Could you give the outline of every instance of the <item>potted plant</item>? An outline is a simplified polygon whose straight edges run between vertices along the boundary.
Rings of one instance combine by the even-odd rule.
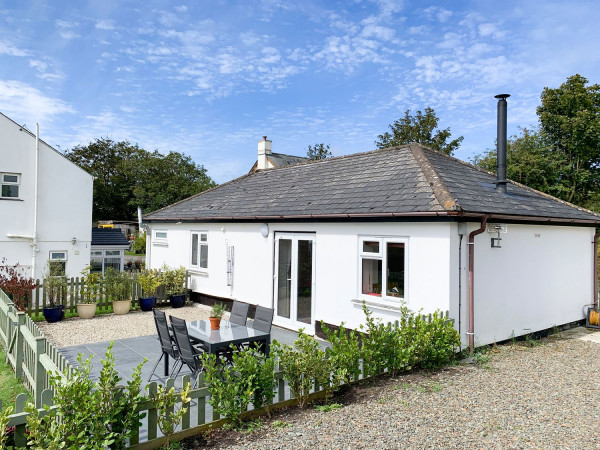
[[[182,265],[177,269],[170,269],[166,266],[164,266],[161,272],[161,284],[164,286],[166,293],[169,297],[172,308],[179,308],[185,305],[186,296],[185,291],[186,270]]]
[[[106,295],[112,302],[113,308],[113,312],[118,315],[128,314],[131,306],[132,281],[128,275],[109,267],[105,272]]]
[[[142,295],[138,300],[142,311],[151,311],[154,307],[156,303],[156,298],[155,293],[160,284],[159,276],[157,272],[152,270],[144,270],[138,277],[137,279],[141,287]]]
[[[224,303],[215,303],[212,308],[209,320],[211,324],[211,330],[218,330],[220,327],[220,322],[223,315],[226,310]]]
[[[76,305],[78,316],[82,319],[90,319],[94,317],[96,310],[96,297],[99,292],[102,279],[102,274],[97,272],[91,273],[91,266],[87,266],[82,272],[82,276],[80,292],[80,300]]]
[[[64,318],[65,303],[67,295],[67,280],[65,276],[55,272],[49,263],[46,275],[44,278],[43,285],[44,294],[47,300],[46,306],[43,307],[43,314],[45,319],[50,323],[58,322]]]
[[[29,305],[29,298],[30,300],[32,290],[36,288],[38,285],[34,280],[26,275],[26,269],[22,267],[17,263],[13,266],[6,264],[6,258],[3,258],[0,267],[0,287],[9,297],[13,302],[16,309],[22,311],[26,311]]]

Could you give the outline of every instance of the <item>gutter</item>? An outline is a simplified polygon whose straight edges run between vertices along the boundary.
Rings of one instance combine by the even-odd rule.
[[[33,228],[32,251],[32,278],[35,279],[36,275],[36,258],[38,250],[37,243],[37,233],[38,211],[38,185],[39,151],[39,125],[40,124],[36,123],[36,139],[35,152],[34,185],[34,209]]]
[[[476,235],[483,233],[486,229],[487,220],[492,216],[489,215],[485,215],[481,217],[481,223],[480,227],[469,234],[468,242],[469,262],[469,320],[467,333],[468,337],[470,353],[474,353],[474,239]]]

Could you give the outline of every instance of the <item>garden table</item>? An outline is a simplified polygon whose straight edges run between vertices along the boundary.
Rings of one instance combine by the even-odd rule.
[[[189,336],[193,340],[199,341],[207,348],[209,353],[215,354],[220,349],[226,349],[232,344],[236,345],[257,342],[263,344],[263,351],[267,357],[269,355],[271,338],[269,332],[262,331],[243,325],[233,323],[222,319],[220,329],[216,330],[211,330],[210,321],[206,319],[204,320],[192,321],[187,324]]]

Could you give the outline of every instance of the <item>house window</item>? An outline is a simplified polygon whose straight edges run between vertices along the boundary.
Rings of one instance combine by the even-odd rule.
[[[49,275],[54,276],[66,276],[66,271],[67,251],[51,251],[49,259]]]
[[[0,173],[0,177],[1,193],[0,198],[19,198],[20,174],[12,173]]]
[[[360,271],[361,293],[365,296],[372,296],[392,299],[405,297],[406,241],[396,238],[361,238],[360,245]]]
[[[161,230],[163,231],[157,230],[155,230],[154,236],[156,241],[166,241],[167,239],[167,231]]]
[[[123,250],[95,250],[91,252],[90,265],[91,267],[90,272],[99,272],[104,273],[108,267],[111,267],[118,271],[122,271]]]
[[[208,241],[206,232],[191,232],[191,260],[190,262],[192,267],[196,267],[202,269],[208,269]]]

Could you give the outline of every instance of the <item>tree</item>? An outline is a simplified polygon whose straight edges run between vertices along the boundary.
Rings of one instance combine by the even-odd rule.
[[[307,152],[307,157],[312,160],[318,160],[325,159],[332,156],[332,152],[330,150],[330,145],[328,144],[326,145],[321,143],[319,144],[315,144],[314,146],[308,145]]]
[[[95,176],[93,195],[94,202],[93,211],[93,220],[105,219],[130,220],[135,214],[138,205],[146,212],[150,212],[195,194],[216,185],[206,173],[204,167],[193,162],[191,157],[175,152],[163,155],[157,151],[149,152],[127,141],[115,142],[108,138],[99,138],[85,146],[78,146],[66,152],[65,156]]]
[[[520,134],[513,136],[507,140],[507,178],[541,191],[548,193],[559,198],[564,198],[567,190],[561,175],[567,162],[563,155],[552,150],[549,139],[542,131],[521,129]],[[496,172],[497,167],[496,148],[481,155],[475,156],[472,161],[475,165],[491,172]]]
[[[432,108],[426,107],[424,115],[419,109],[414,116],[410,114],[410,110],[407,110],[403,118],[397,120],[389,126],[392,133],[386,132],[378,137],[375,144],[379,149],[403,145],[416,142],[450,155],[459,147],[463,139],[462,136],[448,142],[451,136],[450,127],[443,130],[437,129],[439,120]]]
[[[577,74],[570,77],[558,88],[554,89],[545,87],[541,95],[541,104],[537,109],[542,131],[546,133],[554,150],[564,156],[568,162],[568,169],[564,174],[568,191],[564,199],[568,201],[583,205],[599,189],[600,173],[599,169],[600,159],[600,86],[596,84],[587,86],[588,80],[582,76]]]

